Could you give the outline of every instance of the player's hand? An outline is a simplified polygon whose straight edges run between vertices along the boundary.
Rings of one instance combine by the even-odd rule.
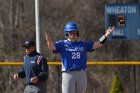
[[[32,83],[37,83],[38,82],[38,78],[36,77],[32,77],[31,80]]]
[[[50,39],[51,39],[48,34],[49,33],[45,33],[45,37],[48,42]]]
[[[48,48],[51,50],[56,50],[56,46],[55,48],[54,44],[52,40],[47,33],[45,33],[45,37],[47,42]]]
[[[107,37],[111,34],[112,34],[112,33],[115,29],[114,25],[113,27],[109,27],[105,34]]]
[[[13,77],[14,79],[18,79],[18,74],[14,74]]]

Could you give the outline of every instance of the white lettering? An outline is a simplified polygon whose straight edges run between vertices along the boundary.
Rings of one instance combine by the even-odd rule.
[[[137,32],[138,36],[140,36],[140,30],[139,28]]]
[[[80,59],[80,52],[72,52],[72,59]]]
[[[107,6],[106,9],[106,13],[109,14],[123,14],[128,13],[129,14],[133,14],[137,12],[137,7],[135,6]]]
[[[122,36],[124,35],[124,31],[119,29],[116,30],[111,34],[115,36],[117,35]]]
[[[84,51],[84,48],[82,47],[76,47],[72,49],[70,48],[66,48],[66,51]]]

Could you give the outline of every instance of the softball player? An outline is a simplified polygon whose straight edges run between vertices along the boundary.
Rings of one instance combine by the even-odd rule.
[[[61,54],[62,62],[62,93],[85,93],[87,84],[87,77],[86,73],[87,63],[86,65],[87,59],[87,52],[93,52],[95,48],[96,49],[102,46],[105,41],[106,41],[108,36],[113,32],[114,28],[114,27],[108,29],[108,31],[106,31],[105,35],[102,36],[99,40],[100,41],[94,42],[89,42],[79,41],[78,39],[79,35],[79,31],[80,32],[76,23],[74,22],[70,22],[66,24],[64,28],[65,37],[68,39],[64,40],[61,40],[57,42],[53,43],[51,39],[47,33],[45,35],[47,43],[48,46],[50,50],[51,50],[55,53],[59,53]]]

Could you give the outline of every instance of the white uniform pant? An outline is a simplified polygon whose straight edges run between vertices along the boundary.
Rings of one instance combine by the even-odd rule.
[[[87,78],[86,71],[84,70],[80,71],[66,71],[62,73],[62,93],[85,93],[87,84]]]

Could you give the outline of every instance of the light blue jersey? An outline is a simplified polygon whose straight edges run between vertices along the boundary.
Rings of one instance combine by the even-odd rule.
[[[70,71],[81,70],[81,69],[85,70],[87,67],[87,63],[86,65],[87,59],[87,52],[93,52],[94,50],[92,49],[93,47],[94,42],[85,42],[81,41],[77,42],[78,41],[74,42],[71,42],[67,40],[61,40],[59,41],[54,43],[54,44],[56,48],[57,49],[53,52],[55,53],[59,53],[61,54],[62,62],[63,63],[62,66],[62,71]]]

